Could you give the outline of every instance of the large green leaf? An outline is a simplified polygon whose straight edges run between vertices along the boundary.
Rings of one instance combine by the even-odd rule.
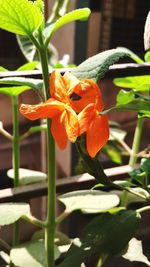
[[[45,265],[45,257],[46,259],[45,252],[44,243],[39,241],[40,242],[32,242],[20,245],[12,249],[10,253],[10,258],[12,262],[15,266],[22,267],[30,267],[28,266],[37,267],[44,267]],[[55,245],[55,260],[60,257],[60,253],[57,247]]]
[[[41,24],[43,20],[43,16],[38,7],[35,6],[33,2],[26,0],[0,0],[0,28],[16,34],[27,35],[31,35]]]
[[[11,96],[16,96],[20,94],[25,91],[30,89],[30,87],[26,86],[13,86],[11,87],[0,87],[0,93],[1,93]]]
[[[119,197],[115,194],[112,193],[95,190],[79,190],[81,191],[76,191],[67,193],[60,196],[59,195],[59,200],[66,206],[66,210],[69,212],[71,212],[75,210],[81,210],[82,212],[91,213],[97,213],[105,211],[117,206],[118,205],[120,201]]]
[[[30,62],[34,60],[37,61],[39,61],[39,56],[37,51],[36,48],[32,42],[28,37],[28,36],[17,35],[17,40],[20,48],[23,54],[27,60],[28,61]],[[58,53],[55,47],[50,43],[49,42],[48,49],[48,57],[49,65],[54,66],[58,61]]]
[[[5,204],[0,204],[0,226],[7,225],[11,224],[18,220],[24,215],[30,215],[30,208],[28,204],[24,203],[3,203]]]
[[[39,79],[28,78],[20,77],[7,77],[9,78],[4,78],[0,79],[0,84],[18,85],[27,86],[31,88],[38,89],[38,90],[43,88],[43,80]]]
[[[108,71],[109,67],[119,60],[119,59],[123,57],[128,56],[128,53],[120,51],[119,49],[112,49],[100,53],[92,57],[91,57],[82,63],[76,68],[73,70],[72,71],[73,74],[80,79],[92,79],[96,81],[97,81],[103,77],[104,77],[105,73]]]
[[[70,12],[59,18],[55,23],[51,24],[47,23],[47,25],[44,31],[44,34],[46,38],[46,43],[48,44],[53,34],[60,28],[66,24],[67,24],[74,21],[79,20],[86,20],[89,16],[91,12],[90,13],[90,9],[86,8],[81,8],[83,9],[77,9]]]
[[[142,76],[132,76],[120,78],[115,78],[113,81],[117,86],[125,88],[129,88],[133,89],[137,91],[149,91],[150,89],[150,75],[144,75]]]
[[[136,261],[144,263],[148,266],[150,266],[150,262],[147,257],[143,254],[142,242],[141,241],[136,239],[137,238],[132,238],[129,243],[128,248],[126,253],[121,256],[127,260],[132,261],[130,262]]]
[[[44,181],[47,179],[47,175],[45,173],[38,171],[31,170],[22,168],[20,168],[19,171],[19,184],[22,185],[34,183]],[[8,177],[14,179],[14,170],[12,169],[8,170],[7,173]]]
[[[136,63],[140,63],[139,64],[144,62],[139,56],[129,49],[125,47],[118,47],[119,50],[125,53],[129,53],[128,54]]]
[[[127,211],[123,210],[116,214],[105,213],[95,218],[88,224],[83,233],[83,237],[72,245],[68,252],[67,256],[63,262],[58,267],[70,267],[70,262],[73,267],[79,267],[82,262],[88,262],[93,256],[93,255],[102,253],[111,255],[115,255],[119,253],[126,247],[128,243],[134,235],[139,223],[140,215],[133,211]]]

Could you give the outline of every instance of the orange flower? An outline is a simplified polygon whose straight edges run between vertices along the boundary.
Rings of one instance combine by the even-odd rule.
[[[96,104],[90,104],[84,108],[79,114],[78,116],[80,127],[80,135],[85,132],[86,132],[86,144],[88,153],[91,157],[95,157],[99,150],[104,146],[107,141],[109,137],[109,132],[108,119],[107,115],[100,115],[99,112],[96,107]]]
[[[65,148],[67,144],[67,139],[74,143],[79,135],[79,124],[77,115],[70,105],[70,100],[69,96],[73,93],[74,88],[79,81],[78,79],[69,73],[67,73],[62,77],[58,72],[54,71],[51,75],[50,80],[50,93],[51,97],[44,103],[36,105],[32,105],[22,104],[20,107],[20,111],[27,119],[34,120],[42,118],[52,118],[51,131],[54,138],[56,142],[61,149]]]

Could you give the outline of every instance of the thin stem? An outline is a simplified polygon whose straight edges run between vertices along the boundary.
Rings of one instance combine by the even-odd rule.
[[[144,207],[143,207],[139,209],[137,209],[137,212],[141,213],[146,211],[150,210],[150,206],[146,206]]]
[[[45,224],[46,225],[45,232],[45,240],[46,262],[46,267],[54,267],[54,249],[55,227],[55,213],[56,191],[56,184],[55,163],[55,144],[50,130],[51,126],[51,120],[47,118],[47,156],[48,178],[48,186],[47,207],[47,216]],[[47,50],[45,46],[41,42],[41,47],[39,50],[38,49],[42,67],[42,72],[44,83],[44,90],[45,100],[46,100],[50,97],[49,88],[49,76],[48,61]]]
[[[47,206],[47,217],[46,221],[45,238],[46,259],[46,267],[54,267],[54,248],[55,228],[55,209],[56,195],[55,166],[55,144],[52,136],[50,130],[48,130],[47,133],[47,142],[48,162],[48,187]],[[48,118],[47,121],[47,128],[50,129],[51,122]]]
[[[98,261],[97,266],[95,267],[102,267],[108,257],[108,255],[106,254],[102,254],[99,260]]]
[[[5,129],[1,128],[0,130],[0,134],[1,134],[8,139],[12,141],[13,140],[13,136],[6,131]]]
[[[5,240],[4,242],[4,240],[0,238],[0,245],[2,245],[9,253],[11,249],[11,247],[8,243],[7,244]]]
[[[129,165],[132,166],[136,163],[137,159],[140,146],[141,136],[142,136],[143,122],[143,117],[138,117],[137,121],[137,125],[135,131],[133,142],[132,149],[132,155],[130,156]]]
[[[18,96],[12,96],[12,105],[13,123],[13,138],[12,155],[12,164],[14,172],[14,187],[20,186],[19,185],[19,173],[20,159],[19,134],[19,126],[18,109]],[[13,227],[13,246],[16,246],[19,242],[19,222],[16,222]]]
[[[70,215],[70,212],[66,210],[60,214],[56,219],[56,224],[59,224],[66,218]]]
[[[44,228],[45,227],[45,223],[42,221],[38,219],[31,215],[27,216],[28,215],[23,215],[21,218],[25,220],[30,223],[35,224],[33,225],[37,226],[41,228]]]

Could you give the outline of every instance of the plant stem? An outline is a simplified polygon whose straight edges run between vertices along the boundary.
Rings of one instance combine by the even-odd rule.
[[[137,212],[142,213],[142,212],[150,210],[150,206],[146,206],[144,207],[143,207],[139,209],[137,209]]]
[[[59,224],[66,218],[70,215],[70,212],[66,210],[60,214],[56,219],[56,224]]]
[[[19,175],[20,157],[19,139],[19,126],[18,109],[18,96],[12,96],[12,105],[13,123],[13,137],[12,160],[12,164],[14,172],[14,187],[20,186],[19,185]],[[19,224],[20,223],[16,222],[13,227],[13,246],[16,246],[19,242]]]
[[[46,267],[54,267],[54,249],[55,227],[55,211],[56,193],[55,162],[55,144],[50,130],[51,126],[51,120],[47,118],[47,157],[48,179],[48,186],[47,207],[47,216],[45,224],[45,240],[46,262]],[[46,45],[45,47],[42,42],[41,45],[41,49],[40,47],[39,52],[42,68],[42,72],[44,83],[44,90],[45,100],[46,100],[50,97],[49,88],[49,76],[48,61]]]
[[[139,116],[137,120],[137,123],[134,136],[132,148],[132,155],[130,156],[129,165],[132,166],[136,163],[137,159],[137,155],[139,151],[140,144],[142,132],[143,126],[143,117],[141,117]]]
[[[31,215],[26,216],[28,215],[23,215],[22,218],[23,219],[30,223],[35,224],[33,225],[37,226],[41,228],[44,228],[45,227],[45,223],[42,221],[38,219]]]
[[[102,254],[99,260],[98,261],[97,266],[95,267],[102,267],[108,257],[108,255],[106,254]]]

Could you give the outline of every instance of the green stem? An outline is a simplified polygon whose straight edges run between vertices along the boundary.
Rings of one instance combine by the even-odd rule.
[[[143,207],[139,209],[137,209],[137,212],[141,213],[146,211],[150,210],[150,206],[146,206],[144,207]]]
[[[102,267],[108,257],[108,255],[106,254],[102,254],[99,260],[98,261],[97,266],[95,267]]]
[[[65,211],[60,214],[56,219],[56,224],[59,224],[66,218],[70,215],[70,211],[65,210]]]
[[[33,225],[37,226],[41,228],[44,228],[45,227],[45,223],[42,221],[38,219],[31,215],[27,216],[28,215],[23,215],[21,218],[25,220],[30,223],[35,224]]]
[[[51,120],[47,119],[47,156],[48,178],[48,186],[47,207],[47,216],[45,224],[45,240],[46,262],[46,267],[54,267],[54,249],[55,227],[55,211],[56,193],[56,189],[55,158],[55,144],[50,130],[51,126]],[[41,43],[41,48],[39,49],[39,53],[42,67],[42,71],[44,83],[44,84],[45,93],[44,91],[45,99],[46,100],[50,97],[49,88],[49,74],[48,63],[47,50],[45,46]]]
[[[18,96],[12,96],[12,105],[13,123],[13,137],[12,160],[12,164],[14,172],[14,187],[20,186],[19,185],[19,173],[20,159],[19,134],[19,126],[18,109]],[[13,246],[16,246],[19,242],[19,224],[20,223],[16,222],[13,227]]]
[[[139,151],[141,138],[142,134],[143,124],[143,117],[141,117],[139,116],[137,120],[137,125],[135,131],[133,142],[132,149],[132,155],[130,156],[129,165],[133,166],[136,163],[137,159],[137,155]]]

